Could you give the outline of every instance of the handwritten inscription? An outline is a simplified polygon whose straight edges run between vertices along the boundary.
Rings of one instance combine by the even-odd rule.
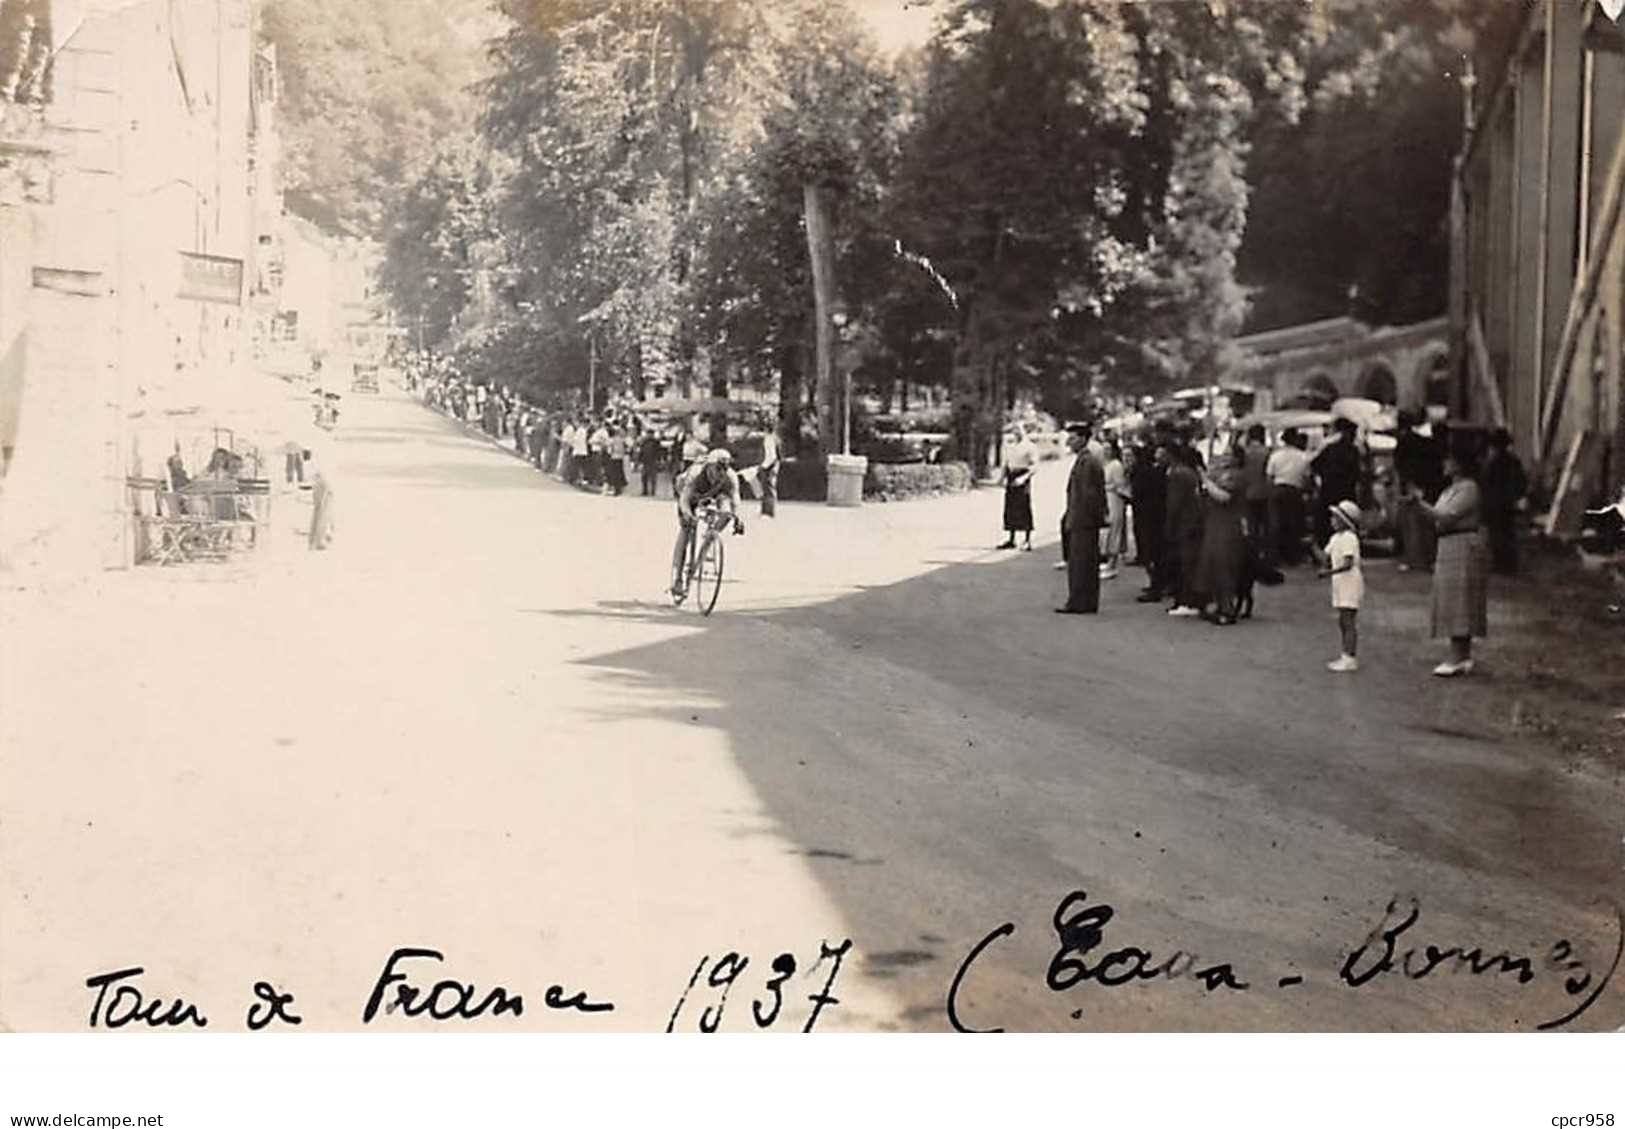
[[[410,982],[408,975],[398,967],[404,961],[415,959],[444,960],[443,954],[433,949],[398,948],[389,957],[373,988],[362,1015],[363,1024],[373,1022],[382,1004],[387,1012],[399,1011],[407,1017],[428,1016],[432,1020],[473,1019],[486,1014],[521,1016],[524,1009],[523,998],[500,987],[493,988],[476,1002],[477,992],[473,985],[447,979],[439,980],[426,990]],[[393,998],[385,1003],[393,988]]]
[[[690,996],[702,981],[711,1001],[698,1015],[696,1026],[701,1033],[715,1033],[721,1026],[731,991],[750,966],[750,959],[736,952],[728,952],[719,958],[701,957],[673,1010],[666,1028],[667,1034],[676,1031]],[[849,937],[833,948],[827,941],[820,942],[820,955],[805,976],[813,979],[828,961],[828,970],[819,989],[806,997],[812,1006],[802,1028],[804,1034],[812,1031],[824,1009],[840,1004],[839,998],[831,994],[843,960],[854,944]],[[795,974],[798,966],[794,954],[785,951],[771,961],[771,974],[764,982],[765,998],[752,998],[750,1014],[758,1029],[768,1029],[779,1019],[784,1006],[784,986]]]
[[[389,957],[372,990],[362,1016],[363,1023],[372,1023],[382,1005],[389,1014],[396,1011],[409,1018],[426,1017],[435,1021],[476,1019],[486,1015],[520,1017],[524,1012],[524,997],[504,987],[494,987],[482,994],[474,985],[451,979],[439,979],[426,989],[412,982],[408,973],[400,968],[404,961],[424,959],[443,963],[444,955],[437,950],[399,947]],[[563,986],[553,984],[544,993],[544,1004],[551,1009],[590,1012],[613,1010],[613,1004],[591,1002],[584,991],[566,997]]]
[[[191,1026],[201,1028],[208,1026],[208,1019],[193,1005],[177,998],[165,1006],[163,1001],[155,996],[150,1001],[132,981],[145,973],[143,967],[132,967],[93,975],[86,980],[86,986],[96,992],[89,1018],[89,1026],[116,1029],[137,1023],[154,1028]]]
[[[1221,989],[1245,992],[1250,986],[1227,961],[1202,966],[1200,957],[1177,949],[1159,963],[1150,950],[1132,944],[1105,950],[1105,929],[1115,915],[1115,909],[1107,904],[1091,905],[1085,891],[1073,891],[1061,900],[1051,920],[1058,944],[1046,970],[1045,983],[1050,992],[1061,993],[1091,982],[1107,989],[1138,981],[1165,979],[1194,979],[1211,992]],[[1003,1028],[972,1029],[964,1024],[959,1015],[959,996],[967,971],[993,943],[1016,932],[1015,923],[1005,923],[984,937],[962,963],[952,982],[946,1004],[949,1023],[957,1032],[1000,1032]],[[1092,963],[1088,958],[1099,950]]]
[[[1538,980],[1537,968],[1563,977],[1563,990],[1570,997],[1585,996],[1572,1010],[1538,1025],[1539,1030],[1550,1030],[1569,1024],[1598,1000],[1617,969],[1625,943],[1625,916],[1621,916],[1619,933],[1610,967],[1598,978],[1584,961],[1575,959],[1572,942],[1564,938],[1553,944],[1538,964],[1532,955],[1503,952],[1486,956],[1481,946],[1466,947],[1457,945],[1441,948],[1432,943],[1398,952],[1399,941],[1416,925],[1421,915],[1420,907],[1413,899],[1402,909],[1397,901],[1389,902],[1382,920],[1356,949],[1349,953],[1339,973],[1345,985],[1358,988],[1385,974],[1397,974],[1408,980],[1423,980],[1438,972],[1509,976],[1521,986]]]
[[[262,1030],[274,1021],[296,1026],[302,1023],[302,1018],[290,1010],[293,1000],[293,993],[281,993],[266,981],[257,981],[252,989],[258,1001],[251,1005],[245,1018],[246,1027],[252,1031]]]
[[[520,1018],[525,1014],[526,996],[502,984],[484,988],[454,976],[441,975],[447,961],[444,952],[430,948],[398,947],[385,959],[364,1004],[360,1020],[367,1026],[390,1017],[411,1021],[446,1023]],[[95,974],[84,982],[94,992],[88,1026],[98,1028],[208,1026],[208,1019],[197,1006],[182,999],[166,1000],[149,994],[136,982],[146,970],[137,966]],[[679,1029],[680,1020],[693,1022],[696,1030],[709,1034],[721,1029],[731,993],[751,967],[751,958],[731,951],[718,958],[702,957],[672,1010],[667,1032]],[[758,1030],[770,1028],[791,1013],[789,987],[801,966],[793,952],[781,952],[770,961],[759,995],[752,998],[747,1014]],[[832,990],[853,943],[849,937],[834,946],[825,940],[802,978],[811,982],[802,1032],[811,1032],[824,1012],[841,1002]],[[244,1028],[258,1032],[273,1025],[300,1026],[303,1022],[292,993],[261,979],[252,985],[253,1000],[244,1013]],[[550,1011],[590,1015],[615,1011],[615,1003],[591,991],[552,982],[541,993],[542,1004]]]
[[[1619,912],[1612,957],[1605,968],[1581,957],[1568,937],[1528,951],[1489,951],[1458,937],[1438,936],[1424,922],[1416,900],[1393,900],[1364,938],[1345,952],[1331,982],[1357,992],[1374,984],[1490,980],[1529,989],[1556,982],[1565,1002],[1537,1026],[1541,1031],[1566,1027],[1592,1007],[1608,988],[1625,953],[1625,913]],[[1199,985],[1203,995],[1289,990],[1309,982],[1314,970],[1287,970],[1277,976],[1182,949],[1121,942],[1107,932],[1122,929],[1116,908],[1077,889],[1063,896],[1050,918],[1051,946],[1046,962],[1030,970],[1051,996],[1068,1001],[1073,1019],[1083,1019],[1085,993],[1153,982]],[[732,1028],[766,1030],[781,1024],[812,1032],[826,1013],[842,1003],[834,988],[854,942],[849,937],[837,943],[820,940],[816,956],[804,964],[793,951],[780,952],[764,964],[737,950],[701,956],[675,999],[665,1031],[719,1032],[729,1015],[737,1015]],[[364,1026],[386,1019],[435,1023],[513,1020],[525,1016],[526,995],[501,983],[484,987],[449,972],[445,954],[430,948],[398,947],[384,961],[360,1011]],[[210,1020],[199,1005],[146,984],[144,967],[132,966],[94,974],[84,982],[92,994],[88,1020],[90,1028],[207,1028]],[[945,1003],[947,1023],[958,1032],[999,1032],[1004,1027],[967,1023],[966,1002],[992,962],[988,955],[1018,934],[1016,922],[1005,922],[983,935],[964,956],[948,987]],[[302,1025],[293,992],[259,979],[243,1016],[249,1031]],[[546,1010],[587,1016],[615,1011],[616,1005],[598,992],[557,982],[546,985],[539,998]]]
[[[1579,1001],[1560,1014],[1539,1024],[1539,1030],[1557,1029],[1574,1021],[1595,1003],[1609,984],[1625,951],[1625,915],[1621,913],[1612,962],[1600,975],[1576,955],[1572,940],[1555,941],[1541,957],[1503,951],[1488,955],[1480,945],[1400,944],[1421,918],[1420,906],[1412,899],[1402,908],[1397,900],[1389,903],[1381,920],[1357,946],[1348,952],[1337,974],[1341,984],[1356,990],[1390,973],[1411,982],[1453,973],[1507,978],[1522,987],[1559,976],[1565,996]],[[1229,961],[1209,961],[1177,949],[1160,961],[1150,949],[1131,944],[1108,949],[1104,932],[1116,913],[1109,904],[1091,904],[1085,891],[1073,891],[1061,900],[1051,920],[1057,943],[1043,980],[1051,993],[1064,993],[1090,984],[1107,989],[1150,980],[1194,980],[1208,992],[1248,992],[1253,986]],[[1016,934],[1016,924],[1008,921],[987,934],[971,948],[955,973],[946,998],[946,1016],[954,1030],[964,1033],[1000,1032],[1003,1027],[971,1027],[962,1016],[963,1001],[970,972],[993,946]],[[1294,973],[1275,978],[1277,991],[1305,984],[1305,976]]]

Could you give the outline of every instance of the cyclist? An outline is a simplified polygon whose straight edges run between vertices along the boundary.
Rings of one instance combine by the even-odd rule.
[[[684,568],[691,540],[696,535],[696,507],[709,502],[724,504],[732,517],[734,533],[743,533],[744,525],[737,512],[739,494],[738,481],[731,467],[732,457],[727,449],[719,447],[711,451],[681,476],[676,489],[679,525],[672,561],[672,595],[684,595]]]

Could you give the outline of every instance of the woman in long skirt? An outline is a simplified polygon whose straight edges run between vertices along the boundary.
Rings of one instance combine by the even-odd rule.
[[[1445,460],[1445,473],[1450,482],[1432,505],[1417,497],[1416,502],[1433,521],[1438,538],[1432,583],[1431,637],[1451,639],[1452,658],[1434,667],[1433,675],[1453,678],[1473,671],[1472,639],[1487,636],[1488,553],[1481,517],[1482,499],[1475,477],[1476,457],[1463,446],[1451,451]]]
[[[1019,532],[1024,538],[1023,550],[1031,552],[1034,523],[1031,496],[1031,480],[1038,460],[1036,447],[1021,429],[1016,428],[1014,441],[1005,454],[1005,487],[1003,525],[1008,538],[996,548],[1003,549],[1016,549],[1016,536]]]
[[[1198,567],[1202,549],[1205,517],[1203,512],[1202,481],[1194,449],[1180,442],[1166,447],[1169,462],[1164,519],[1164,591],[1173,597],[1173,605],[1168,611],[1169,616],[1192,617],[1199,615],[1207,601],[1199,586]]]
[[[1246,563],[1247,545],[1244,528],[1245,496],[1243,479],[1245,456],[1239,449],[1203,480],[1204,508],[1202,540],[1195,589],[1213,601],[1214,609],[1203,616],[1218,625],[1234,624],[1237,618],[1241,580]]]

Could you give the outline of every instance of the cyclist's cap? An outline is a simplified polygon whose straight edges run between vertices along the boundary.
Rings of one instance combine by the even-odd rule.
[[[710,463],[721,464],[730,463],[732,459],[731,453],[727,448],[719,447],[710,451],[706,457],[706,461]]]

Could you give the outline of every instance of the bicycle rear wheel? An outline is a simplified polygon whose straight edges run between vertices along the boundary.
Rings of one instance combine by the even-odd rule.
[[[696,573],[696,595],[702,615],[709,615],[714,607],[718,598],[722,581],[724,560],[724,549],[721,535],[712,532],[707,537],[702,547]]]

